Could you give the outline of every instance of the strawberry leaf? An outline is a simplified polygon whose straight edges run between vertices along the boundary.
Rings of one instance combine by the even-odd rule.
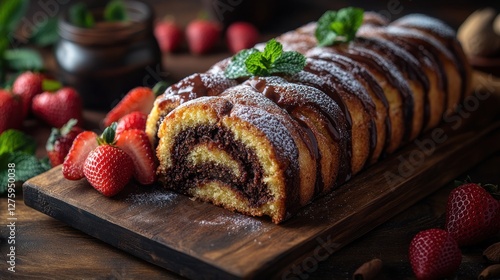
[[[116,141],[115,142],[115,138],[116,132],[117,122],[113,122],[110,126],[106,127],[101,135],[97,140],[99,145],[106,145],[106,144],[110,145],[114,145]]]
[[[315,31],[315,35],[318,42],[318,46],[330,46],[339,43],[349,42],[353,40],[357,31],[362,24],[364,11],[363,9],[350,7],[341,9],[338,11],[328,11],[323,14],[318,21],[316,30]]]
[[[47,91],[52,92],[59,90],[61,87],[62,89],[62,83],[56,80],[44,79],[42,82],[42,87],[43,91]]]
[[[289,51],[284,52],[281,44],[274,39],[271,39],[266,45],[263,52],[260,51],[254,48],[241,51],[233,57],[225,72],[226,77],[233,79],[252,76],[268,76],[279,73],[284,74],[293,74],[299,72],[304,68],[306,61],[305,57],[301,54],[297,52]]]

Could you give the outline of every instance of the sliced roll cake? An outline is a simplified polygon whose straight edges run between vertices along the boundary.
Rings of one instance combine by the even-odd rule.
[[[368,166],[419,136],[422,132],[437,126],[445,114],[452,114],[457,105],[469,94],[470,80],[470,68],[453,31],[442,22],[422,15],[410,15],[391,23],[383,16],[373,13],[365,13],[355,37],[349,42],[320,47],[315,36],[316,23],[311,23],[276,38],[282,45],[273,45],[280,53],[276,60],[288,51],[303,53],[301,68],[292,72],[274,72],[268,76],[243,73],[241,77],[228,75],[241,53],[214,64],[207,72],[192,75],[173,85],[156,100],[147,122],[147,132],[156,149],[159,161],[158,176],[161,183],[167,188],[231,210],[254,216],[268,216],[276,223],[281,223],[315,198],[331,191]],[[265,61],[253,65],[254,70],[272,66],[274,62],[265,45],[260,44],[248,51],[248,56],[255,54]],[[245,67],[250,72],[247,60],[237,66],[239,71]],[[295,58],[288,52],[287,62]]]

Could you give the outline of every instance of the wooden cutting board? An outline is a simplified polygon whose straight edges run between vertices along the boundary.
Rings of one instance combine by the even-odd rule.
[[[500,125],[498,96],[493,92],[498,85],[483,79],[483,93],[489,91],[463,108],[462,113],[444,121],[442,126],[432,130],[395,153],[359,174],[330,194],[315,201],[301,210],[299,214],[281,225],[272,224],[269,219],[248,217],[205,203],[199,202],[157,187],[142,187],[129,184],[124,192],[111,199],[98,194],[85,180],[69,181],[63,178],[59,166],[26,182],[23,187],[25,204],[35,209],[64,222],[86,233],[138,257],[192,279],[209,278],[238,279],[269,278],[292,279],[298,271],[311,271],[318,262],[438,189],[488,156],[500,149]],[[481,101],[477,107],[474,101]]]

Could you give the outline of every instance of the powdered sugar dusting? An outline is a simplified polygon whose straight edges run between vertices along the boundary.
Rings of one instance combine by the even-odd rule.
[[[272,144],[279,149],[288,160],[294,165],[296,165],[298,161],[298,152],[294,141],[288,129],[280,122],[276,116],[267,112],[260,108],[237,104],[236,103],[231,114],[233,114],[248,122],[255,126],[264,133]],[[296,170],[299,166],[295,166]]]
[[[130,194],[126,199],[127,202],[131,203],[131,208],[139,206],[150,206],[156,208],[162,208],[171,205],[176,199],[179,195],[177,193],[171,192],[164,190],[156,190],[151,192],[139,193]]]
[[[235,216],[218,216],[212,220],[201,220],[196,222],[201,226],[222,228],[226,230],[229,235],[233,234],[240,231],[251,232],[255,232],[257,231],[262,232],[266,231],[261,221],[251,217],[245,216],[238,214],[233,215]]]
[[[403,26],[428,31],[437,35],[448,39],[455,38],[456,34],[454,30],[449,26],[442,21],[436,18],[433,18],[423,14],[411,14],[403,17],[393,22],[391,25]]]

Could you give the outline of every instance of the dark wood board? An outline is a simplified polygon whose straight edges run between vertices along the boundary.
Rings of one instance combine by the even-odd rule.
[[[125,192],[112,199],[104,197],[91,188],[85,180],[75,182],[64,180],[59,166],[26,182],[23,187],[25,204],[35,209],[70,225],[90,235],[152,263],[192,279],[209,278],[238,279],[243,278],[285,278],[292,274],[291,269],[306,269],[361,236],[434,191],[496,151],[500,150],[500,122],[497,115],[498,103],[490,102],[493,98],[488,98],[484,105],[489,109],[476,110],[425,134],[416,141],[359,174],[329,195],[318,199],[304,209],[296,216],[281,225],[272,224],[268,219],[247,217],[206,203],[202,203],[155,187],[151,188],[137,187],[130,184]],[[388,171],[402,179],[394,183],[387,179]],[[488,149],[471,149],[476,146],[488,146]]]

